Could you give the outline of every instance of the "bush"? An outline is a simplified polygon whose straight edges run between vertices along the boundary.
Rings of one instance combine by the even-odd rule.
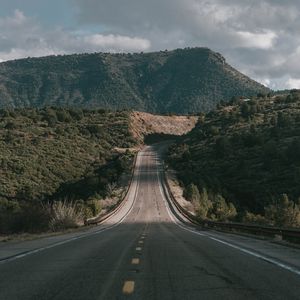
[[[197,215],[202,219],[206,219],[209,211],[212,207],[212,201],[210,200],[209,199],[207,191],[205,188],[203,188],[201,194],[200,193],[199,204],[197,208],[196,207]]]
[[[64,122],[68,123],[72,121],[72,119],[70,115],[67,111],[63,110],[58,110],[56,111],[57,119],[60,122]]]
[[[44,208],[39,202],[31,201],[27,202],[23,201],[21,202],[5,200],[0,200],[0,233],[5,233],[28,232],[40,232],[48,229],[49,216],[48,212]]]
[[[54,231],[63,230],[70,228],[75,228],[79,226],[79,224],[83,222],[84,218],[84,212],[73,202],[68,202],[65,200],[63,201],[58,201],[53,203],[50,208],[50,212],[51,218],[49,224],[50,229]]]
[[[17,128],[17,125],[13,122],[11,121],[7,123],[4,127],[4,128],[8,130],[12,130]]]
[[[269,220],[270,220],[273,225],[281,227],[295,227],[300,226],[300,209],[299,204],[294,203],[294,202],[289,200],[288,195],[284,194],[283,194],[279,200],[274,204],[269,205],[265,209],[265,217]]]
[[[237,212],[235,206],[231,203],[227,204],[226,200],[220,195],[217,195],[214,201],[213,200],[213,205],[211,213],[211,218],[216,220],[219,221],[227,221],[234,218],[237,214]]]
[[[252,223],[261,225],[265,225],[267,222],[266,218],[263,216],[259,214],[256,214],[246,211],[245,216],[243,218],[243,222],[248,223]]]
[[[91,210],[92,214],[92,216],[96,216],[100,213],[102,209],[101,200],[98,198],[92,198],[87,201],[86,206]]]
[[[200,198],[200,194],[198,188],[195,184],[192,183],[188,185],[184,192],[184,194],[183,196],[189,201],[193,203],[197,203],[198,202]]]
[[[229,154],[231,149],[231,144],[228,138],[226,137],[221,137],[216,140],[215,149],[216,154],[217,158],[222,158]]]

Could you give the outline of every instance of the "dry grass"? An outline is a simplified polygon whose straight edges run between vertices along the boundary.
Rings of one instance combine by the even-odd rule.
[[[84,220],[84,213],[82,209],[75,205],[77,204],[73,202],[68,202],[66,200],[62,201],[55,202],[51,205],[50,209],[50,213],[51,217],[49,225],[50,229],[54,231],[62,230],[70,228],[75,228],[82,224]]]

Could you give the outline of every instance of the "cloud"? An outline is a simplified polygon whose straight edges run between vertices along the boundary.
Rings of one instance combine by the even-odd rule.
[[[243,47],[249,48],[268,49],[272,48],[274,44],[274,41],[277,36],[274,32],[258,33],[254,33],[243,31],[237,31],[236,33],[240,38],[242,42],[243,40]]]
[[[95,34],[93,35],[89,35],[83,38],[83,41],[92,48],[98,47],[107,49],[111,49],[111,51],[114,51],[114,49],[118,49],[123,52],[129,49],[132,51],[141,51],[147,50],[149,49],[151,44],[148,40],[135,37],[131,38],[127,36],[113,35],[114,34],[105,35],[99,34]]]
[[[72,29],[65,27],[43,27],[37,19],[29,17],[20,10],[16,10],[12,16],[0,18],[0,61],[22,57],[79,52],[94,52],[98,51],[121,52],[130,52],[149,51],[200,46],[208,47],[223,54],[229,63],[249,76],[276,89],[291,86],[289,80],[297,80],[300,76],[300,0],[253,0],[249,1],[231,0],[99,0],[61,0],[73,13]],[[94,30],[101,27],[101,31]]]
[[[296,79],[290,78],[286,83],[287,88],[290,89],[300,89],[300,79]]]
[[[71,0],[78,9],[78,21],[82,24],[100,24],[106,26],[111,33],[121,33],[125,35],[132,32],[151,41],[151,50],[169,49],[189,46],[205,46],[222,53],[230,63],[247,74],[263,82],[271,81],[269,85],[278,88],[286,88],[286,81],[279,78],[300,78],[300,57],[297,53],[297,48],[300,43],[300,2],[296,0],[254,0],[250,1],[230,0],[149,0]]]
[[[83,34],[76,31],[69,31],[62,28],[46,29],[41,26],[36,20],[28,17],[20,10],[15,10],[14,15],[4,18],[0,18],[0,61],[3,61],[31,56],[42,56],[54,54],[79,53],[86,52],[96,52],[100,51],[115,52],[145,51],[149,49],[152,44],[148,40],[134,36],[115,34],[93,34],[87,33]]]

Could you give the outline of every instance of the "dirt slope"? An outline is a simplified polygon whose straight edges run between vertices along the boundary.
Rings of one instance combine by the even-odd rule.
[[[193,129],[197,123],[198,117],[190,116],[169,116],[153,115],[149,113],[141,112],[133,112],[131,115],[131,131],[134,137],[139,140],[143,140],[144,136],[151,134],[162,134],[177,135],[181,135],[185,134]]]

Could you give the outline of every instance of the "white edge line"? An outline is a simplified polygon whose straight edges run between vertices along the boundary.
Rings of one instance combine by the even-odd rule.
[[[157,180],[158,178],[160,192],[164,201],[165,206],[170,217],[173,222],[182,229],[190,232],[200,236],[204,236],[212,240],[225,245],[257,258],[270,263],[277,266],[289,271],[295,274],[300,276],[300,270],[297,268],[283,263],[275,259],[273,259],[255,252],[236,245],[230,243],[214,237],[206,233],[200,233],[193,230],[181,224],[181,220],[175,219],[175,216],[171,213],[168,202],[167,201],[164,193],[162,189],[162,185],[159,174],[158,168],[156,162],[157,172]]]
[[[138,170],[137,174],[138,174],[136,182],[136,188],[134,192],[134,198],[129,210],[126,213],[117,223],[111,226],[101,229],[97,231],[84,234],[68,239],[40,248],[34,249],[35,250],[30,250],[24,253],[14,255],[5,259],[0,260],[0,265],[9,262],[37,253],[68,243],[79,239],[95,235],[114,228],[118,226],[123,223],[124,219],[129,215],[133,208],[136,201],[136,197],[139,185],[140,169],[139,167]],[[112,214],[109,218],[104,221],[106,221],[116,215]],[[138,155],[137,162],[139,157]]]

